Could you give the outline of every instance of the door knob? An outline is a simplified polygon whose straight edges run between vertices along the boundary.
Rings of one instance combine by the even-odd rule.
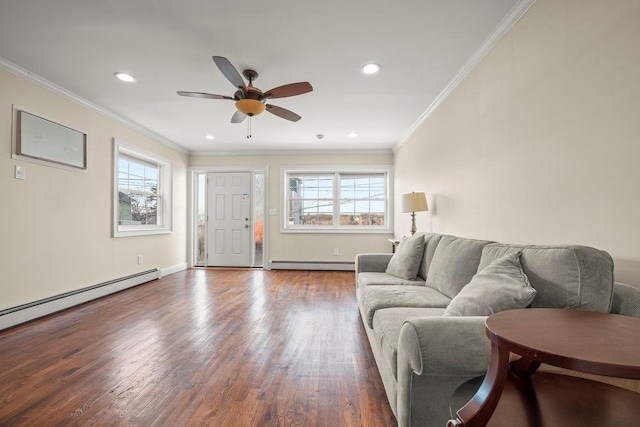
[[[244,227],[246,228],[249,228],[249,225],[247,224],[246,223]]]

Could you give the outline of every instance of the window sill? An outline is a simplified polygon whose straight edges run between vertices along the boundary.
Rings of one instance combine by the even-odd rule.
[[[389,228],[339,228],[327,227],[325,228],[281,228],[280,233],[304,234],[393,234],[393,230]]]
[[[113,238],[127,237],[140,236],[151,235],[168,234],[172,233],[172,229],[168,228],[151,228],[147,229],[130,229],[120,230],[114,231]]]

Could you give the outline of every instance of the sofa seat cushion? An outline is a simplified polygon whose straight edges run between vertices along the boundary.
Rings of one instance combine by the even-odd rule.
[[[446,308],[452,299],[433,289],[422,286],[389,285],[387,286],[368,286],[360,289],[361,306],[364,311],[364,316],[369,328],[373,328],[373,318],[376,311],[382,309],[397,307],[432,308]]]
[[[376,341],[376,345],[380,347],[383,358],[393,373],[394,378],[397,380],[397,354],[399,338],[401,329],[405,321],[426,317],[441,317],[445,310],[444,308],[389,308],[376,311],[373,320],[373,330]]]
[[[421,279],[411,280],[404,279],[387,273],[373,272],[363,272],[358,274],[358,286],[360,287],[374,285],[395,285],[424,286],[425,282]]]

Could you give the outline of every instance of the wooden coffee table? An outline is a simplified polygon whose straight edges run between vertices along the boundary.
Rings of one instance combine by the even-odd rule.
[[[640,394],[621,388],[581,378],[545,373],[535,374],[540,364],[544,363],[576,371],[600,375],[636,379],[640,379],[640,318],[569,309],[524,309],[501,312],[487,318],[486,331],[491,343],[491,356],[488,371],[479,389],[467,404],[457,411],[457,419],[449,421],[448,426],[472,426],[501,425],[500,419],[517,419],[527,426],[527,420],[538,426],[567,425],[567,419],[575,420],[574,425],[598,426],[609,425],[633,425],[640,420]],[[509,353],[523,357],[509,365]],[[464,394],[464,384],[460,392]]]

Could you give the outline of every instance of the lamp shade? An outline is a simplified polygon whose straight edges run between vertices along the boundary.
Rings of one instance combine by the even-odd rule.
[[[403,194],[402,197],[402,213],[415,212],[428,211],[428,207],[425,194],[424,192],[411,192],[413,193]]]

